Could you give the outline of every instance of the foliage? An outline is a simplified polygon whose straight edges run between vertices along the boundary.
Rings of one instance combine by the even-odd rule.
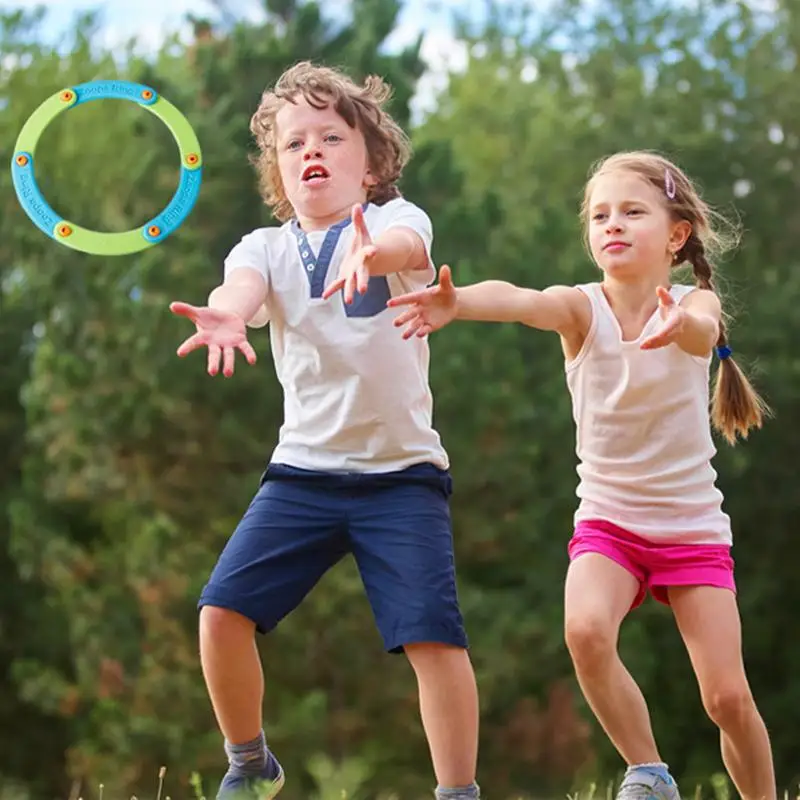
[[[43,42],[40,14],[13,12],[0,16],[0,126],[14,133],[44,97],[74,82],[115,75],[153,84],[188,116],[201,139],[206,167],[202,195],[188,223],[163,245],[140,255],[105,261],[57,247],[33,227],[16,204],[7,170],[0,173],[0,489],[3,505],[0,563],[0,717],[6,731],[0,773],[38,797],[65,796],[77,780],[88,800],[102,781],[109,795],[130,796],[168,763],[173,800],[193,796],[192,772],[219,779],[224,758],[197,661],[195,601],[217,554],[252,494],[281,424],[282,401],[269,359],[268,330],[254,333],[260,364],[211,383],[198,357],[179,362],[174,350],[187,331],[166,309],[170,300],[201,301],[219,278],[221,259],[245,231],[270,222],[249,164],[249,117],[263,89],[288,65],[304,57],[344,66],[356,77],[378,71],[396,87],[393,110],[404,126],[423,65],[418,44],[396,54],[383,46],[397,24],[397,0],[353,0],[350,21],[333,24],[316,2],[269,0],[267,22],[196,20],[191,44],[169,43],[154,57],[102,51],[87,20],[60,50]],[[485,25],[459,33],[469,56],[465,71],[451,76],[433,114],[412,132],[416,152],[402,188],[434,218],[436,261],[451,264],[458,283],[499,276],[532,287],[593,280],[595,272],[583,250],[576,207],[591,162],[614,150],[643,147],[665,150],[697,177],[711,202],[742,217],[744,246],[721,265],[728,306],[734,311],[733,343],[776,411],[776,419],[735,450],[721,445],[717,466],[734,522],[747,666],[774,743],[780,785],[797,784],[795,725],[787,710],[800,705],[793,612],[800,600],[793,574],[795,497],[787,469],[800,451],[800,439],[789,423],[800,388],[800,362],[791,345],[800,325],[796,206],[800,109],[794,90],[800,16],[790,2],[761,17],[750,4],[566,0],[550,10],[495,8]],[[553,794],[614,778],[621,765],[580,699],[562,641],[562,582],[575,495],[573,429],[557,339],[519,327],[459,324],[432,339],[436,420],[452,458],[460,590],[482,697],[481,783],[492,798]],[[429,796],[433,780],[419,720],[414,679],[404,659],[384,656],[355,569],[347,561],[328,574],[307,601],[262,646],[266,673],[268,736],[288,771],[286,798]],[[139,224],[166,204],[177,180],[176,147],[159,121],[133,107],[92,104],[60,117],[43,136],[36,175],[50,203],[91,228],[121,230]],[[686,786],[721,768],[716,732],[703,714],[688,661],[667,610],[649,603],[624,626],[623,655],[648,696],[662,750]],[[0,155],[9,164],[14,134],[0,139]]]

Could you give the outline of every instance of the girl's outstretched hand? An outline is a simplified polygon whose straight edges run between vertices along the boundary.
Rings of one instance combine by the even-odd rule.
[[[219,372],[220,358],[222,356],[223,374],[228,378],[234,373],[235,351],[240,350],[249,364],[256,363],[256,353],[247,339],[245,322],[238,314],[208,307],[199,307],[181,302],[172,302],[169,309],[176,315],[186,317],[196,325],[196,333],[185,340],[177,350],[178,356],[183,357],[204,346],[208,347],[207,371],[209,375],[214,376]]]
[[[450,323],[457,315],[457,296],[449,266],[443,265],[440,271],[438,284],[416,292],[409,293],[392,298],[387,303],[388,307],[410,306],[393,321],[396,327],[407,326],[403,333],[403,338],[408,339],[415,335],[422,338]]]
[[[662,324],[659,330],[640,343],[640,348],[645,350],[661,348],[672,343],[682,331],[687,313],[672,297],[667,289],[663,287],[658,287],[657,292],[659,300],[658,309],[662,320]]]

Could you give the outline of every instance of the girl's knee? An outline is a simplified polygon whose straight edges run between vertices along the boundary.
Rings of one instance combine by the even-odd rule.
[[[733,681],[717,681],[703,693],[703,703],[709,717],[717,726],[723,729],[737,726],[743,720],[752,713],[755,707],[752,694],[746,681],[742,679]]]
[[[611,657],[616,651],[616,645],[617,631],[615,626],[598,614],[579,616],[567,617],[565,624],[565,639],[567,647],[574,662],[580,664],[589,665],[601,663]]]

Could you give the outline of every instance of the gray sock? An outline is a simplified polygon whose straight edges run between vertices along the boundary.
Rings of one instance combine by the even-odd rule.
[[[479,787],[475,782],[468,786],[462,787],[437,787],[435,795],[436,800],[480,800],[480,791]]]
[[[231,770],[234,774],[242,776],[257,776],[264,770],[267,760],[267,748],[263,730],[255,739],[241,744],[232,744],[225,740],[225,750],[228,757]]]

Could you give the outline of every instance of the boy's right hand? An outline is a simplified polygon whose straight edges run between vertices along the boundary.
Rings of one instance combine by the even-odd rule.
[[[209,375],[214,376],[219,372],[220,356],[222,357],[224,375],[229,378],[234,372],[235,353],[236,349],[240,350],[249,364],[256,364],[256,353],[247,339],[245,321],[236,313],[208,307],[199,307],[181,302],[172,302],[169,309],[176,315],[188,318],[195,324],[197,331],[180,345],[177,351],[178,356],[183,357],[204,346],[208,347],[207,371]]]
[[[409,293],[392,298],[386,303],[390,307],[405,305],[410,307],[394,320],[395,327],[408,325],[402,335],[405,340],[415,335],[421,338],[445,326],[456,318],[457,310],[457,298],[456,289],[453,283],[449,266],[443,265],[440,271],[438,284],[416,292]]]

